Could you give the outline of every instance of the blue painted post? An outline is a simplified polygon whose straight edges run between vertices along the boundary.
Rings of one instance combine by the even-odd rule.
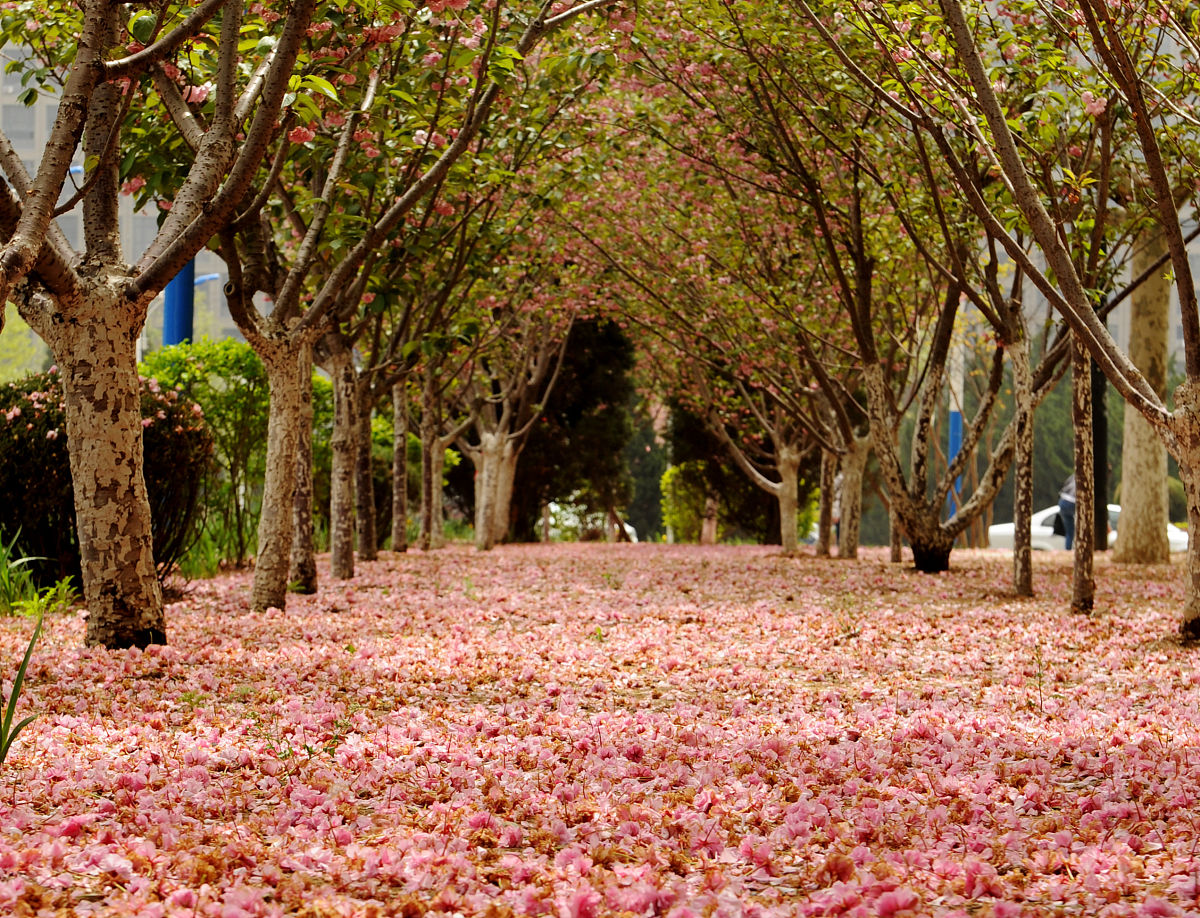
[[[951,346],[949,365],[950,399],[948,423],[948,453],[949,461],[953,461],[962,447],[963,437],[963,409],[965,373],[963,347],[962,341],[955,341]],[[961,475],[956,477],[951,494],[951,513],[957,513],[961,505],[961,497],[962,479]]]
[[[163,335],[163,346],[169,346],[192,340],[194,328],[194,300],[195,262],[191,259],[169,283],[165,291]]]

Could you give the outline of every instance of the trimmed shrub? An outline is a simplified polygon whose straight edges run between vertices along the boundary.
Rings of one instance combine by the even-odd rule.
[[[62,381],[55,368],[0,387],[0,531],[16,538],[22,555],[43,559],[32,565],[38,585],[49,586],[70,575],[80,582],[80,561],[76,529]],[[153,546],[159,577],[163,579],[174,569],[196,531],[203,480],[212,455],[212,443],[199,406],[173,389],[165,389],[155,380],[142,377],[141,394],[145,476],[152,516]]]

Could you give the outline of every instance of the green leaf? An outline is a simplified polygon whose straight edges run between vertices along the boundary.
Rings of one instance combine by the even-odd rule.
[[[128,32],[140,43],[147,46],[152,41],[157,17],[154,13],[144,10],[135,14],[128,23]]]
[[[312,121],[319,120],[322,114],[321,109],[317,106],[312,97],[306,94],[297,94],[292,102],[292,106],[303,119],[307,121]]]
[[[303,85],[310,88],[336,102],[339,98],[335,87],[330,81],[315,75],[309,75],[303,80]]]

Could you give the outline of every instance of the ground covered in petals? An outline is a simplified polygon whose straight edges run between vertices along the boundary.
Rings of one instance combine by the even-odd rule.
[[[1172,640],[1181,599],[1182,568],[1120,568],[1100,561],[1097,616],[1070,616],[1068,555],[1037,558],[1035,601],[1012,598],[1005,554],[957,552],[951,573],[925,577],[871,554],[855,563],[784,557],[769,549],[578,545],[412,553],[360,566],[358,576],[260,616],[250,613],[245,575],[199,583],[168,611],[171,645],[126,653],[82,648],[83,624],[75,615],[48,619],[17,714],[38,713],[0,772],[0,914],[126,916],[546,915],[565,918],[616,915],[1200,915],[1200,652]],[[10,680],[31,628],[28,620],[0,619],[0,667]]]

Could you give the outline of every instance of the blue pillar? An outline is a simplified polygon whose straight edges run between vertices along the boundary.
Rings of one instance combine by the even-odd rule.
[[[163,336],[163,346],[169,346],[192,340],[194,327],[194,297],[195,263],[191,259],[168,284],[165,293]]]
[[[963,414],[965,379],[965,346],[961,340],[955,340],[951,345],[949,355],[949,401],[948,424],[948,461],[952,462],[961,450],[963,442],[964,424]],[[950,514],[956,514],[961,507],[962,479],[961,475],[955,478],[950,497],[951,503]]]
[[[963,437],[963,416],[961,410],[952,409],[949,413],[948,436],[948,454],[951,461],[957,456],[962,447]],[[961,495],[962,477],[957,475],[952,492],[953,510],[956,513],[961,505]]]

